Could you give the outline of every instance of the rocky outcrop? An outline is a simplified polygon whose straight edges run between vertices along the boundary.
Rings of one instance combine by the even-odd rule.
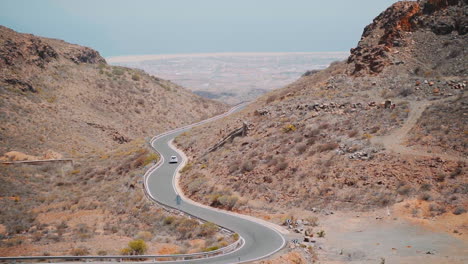
[[[32,85],[28,83],[21,80],[15,79],[5,79],[4,82],[11,85],[18,87],[23,92],[31,92],[36,93],[37,91]]]
[[[82,63],[97,64],[101,64],[101,63],[105,64],[106,62],[104,58],[100,56],[99,52],[96,51],[92,49],[85,47],[82,48],[74,50],[66,55],[66,57],[73,61],[74,63],[78,64]]]
[[[48,63],[53,60],[58,58],[58,53],[49,45],[45,43],[38,38],[30,37],[29,39],[17,41],[16,39],[12,38],[8,38],[4,39],[4,44],[0,46],[0,63],[10,66],[23,63],[32,64],[42,68]],[[3,33],[0,37],[3,38]]]
[[[9,66],[32,65],[44,69],[50,62],[59,60],[61,58],[67,59],[77,64],[83,63],[94,64],[106,63],[105,59],[100,56],[99,52],[89,48],[71,44],[66,44],[62,41],[52,39],[42,38],[29,34],[21,34],[5,27],[0,26],[0,66],[8,67]]]
[[[374,19],[373,23],[367,26],[364,30],[361,40],[356,48],[351,49],[351,54],[348,60],[348,64],[354,64],[354,68],[350,74],[357,75],[364,73],[377,74],[381,72],[387,64],[391,64],[387,54],[392,46],[400,46],[404,45],[402,38],[402,31],[411,31],[413,28],[412,20],[415,15],[419,13],[420,7],[418,3],[414,2],[397,2]]]
[[[365,28],[360,41],[357,47],[352,49],[347,62],[352,66],[348,73],[357,76],[365,74],[369,74],[373,75],[378,74],[388,65],[392,64],[389,54],[393,47],[403,47],[408,45],[406,36],[406,32],[412,32],[420,30],[429,30],[438,35],[445,35],[454,32],[460,35],[464,35],[468,30],[468,21],[467,17],[468,11],[465,0],[428,0],[419,2],[410,1],[397,2],[375,18],[373,22]]]

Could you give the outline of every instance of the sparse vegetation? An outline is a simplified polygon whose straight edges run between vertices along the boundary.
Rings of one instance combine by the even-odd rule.
[[[115,76],[120,76],[124,74],[125,72],[125,70],[124,69],[119,67],[113,66],[112,69],[112,74]]]
[[[247,161],[243,163],[241,169],[242,167],[242,172],[249,172],[253,170],[254,168],[255,167],[253,162],[249,160],[250,161]]]
[[[453,210],[453,214],[458,215],[460,215],[466,213],[466,209],[462,207],[458,207]]]
[[[70,254],[70,255],[75,256],[83,256],[90,255],[90,253],[88,249],[83,247],[78,247],[80,248],[75,248],[71,249]]]
[[[323,230],[319,230],[321,231],[317,232],[318,237],[322,238],[325,237],[325,231]]]
[[[128,244],[128,247],[122,249],[120,252],[123,255],[141,255],[145,254],[148,248],[144,240],[140,239],[136,239],[132,241],[131,240]]]
[[[139,81],[141,78],[139,74],[135,73],[132,75],[132,80],[137,81]]]
[[[297,130],[296,126],[292,124],[289,124],[283,127],[283,132],[288,133],[288,132],[292,132]]]

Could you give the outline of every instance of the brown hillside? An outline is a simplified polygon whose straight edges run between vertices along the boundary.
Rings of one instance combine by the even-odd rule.
[[[253,103],[243,111],[226,119],[193,130],[178,137],[176,142],[192,158],[181,179],[182,186],[192,198],[211,205],[258,215],[281,223],[285,220],[274,216],[300,212],[306,215],[315,211],[373,212],[386,207],[390,216],[394,204],[405,205],[412,218],[438,221],[439,229],[466,238],[466,221],[468,177],[466,172],[468,118],[466,114],[468,96],[466,90],[468,59],[466,48],[468,41],[467,37],[468,7],[465,1],[402,1],[394,4],[381,14],[365,29],[361,39],[347,61],[333,63],[326,70],[308,73],[291,85],[268,94]],[[245,121],[249,128],[245,136],[238,136],[211,152],[207,151],[235,129],[242,126]],[[428,207],[423,210],[420,204],[428,202]]]
[[[87,254],[120,254],[119,250],[125,247],[131,238],[142,237],[148,241],[150,254],[158,253],[158,248],[164,247],[177,248],[180,252],[199,251],[203,248],[189,246],[188,239],[203,238],[207,247],[229,242],[215,232],[205,232],[199,224],[185,218],[171,216],[153,205],[145,196],[142,189],[142,176],[148,165],[157,161],[158,157],[147,146],[148,139],[161,132],[198,121],[225,111],[228,106],[194,95],[185,89],[170,82],[149,75],[142,71],[128,68],[109,66],[97,51],[62,41],[18,33],[10,29],[0,26],[0,152],[1,160],[72,159],[74,163],[61,162],[30,165],[0,165],[0,255]],[[191,232],[178,232],[177,227],[185,228],[186,224],[191,227]]]

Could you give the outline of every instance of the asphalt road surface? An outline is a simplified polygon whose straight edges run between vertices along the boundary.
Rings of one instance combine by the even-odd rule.
[[[164,160],[161,166],[151,173],[147,179],[147,190],[154,199],[161,203],[188,213],[231,230],[239,234],[245,241],[245,245],[236,251],[227,254],[206,259],[179,261],[171,263],[239,263],[262,259],[280,250],[284,245],[285,241],[282,235],[275,230],[256,222],[233,215],[203,207],[190,203],[182,199],[179,206],[177,203],[177,193],[173,184],[173,180],[182,160],[182,156],[169,146],[169,142],[176,137],[191,128],[176,131],[155,140],[152,145],[161,155]],[[168,162],[171,156],[177,156],[179,163],[169,164]]]

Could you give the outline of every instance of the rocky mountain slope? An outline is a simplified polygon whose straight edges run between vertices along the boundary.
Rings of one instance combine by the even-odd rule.
[[[466,240],[466,219],[468,180],[466,176],[468,118],[466,114],[468,97],[466,90],[468,64],[467,45],[468,7],[466,1],[429,0],[397,2],[382,13],[365,29],[357,47],[352,49],[347,61],[333,63],[327,70],[307,72],[302,78],[282,89],[270,93],[253,103],[243,111],[226,119],[193,130],[177,138],[178,145],[190,155],[192,161],[185,169],[181,181],[185,190],[192,198],[210,205],[257,215],[282,224],[286,215],[324,213],[334,210],[345,212],[372,212],[386,207],[389,215],[399,212],[401,217],[421,221],[431,218],[436,229]],[[229,134],[242,126],[244,121],[248,129],[245,133]]]
[[[184,218],[175,218],[154,207],[145,196],[142,189],[142,175],[146,166],[157,161],[158,157],[148,148],[147,142],[150,137],[167,130],[198,121],[225,111],[228,107],[220,103],[202,98],[173,83],[149,75],[142,71],[128,68],[109,66],[97,51],[62,41],[18,33],[0,25],[0,160],[5,161],[69,158],[74,162],[52,162],[41,165],[0,165],[0,255],[63,254],[118,254],[128,241],[142,232],[150,245],[150,253],[156,253],[161,250],[166,253],[201,249],[219,244],[216,237],[210,242],[207,233],[196,227],[200,224]],[[190,226],[192,231],[182,235],[175,229],[184,227],[184,223]],[[188,239],[201,239],[196,246],[190,246]]]
[[[225,110],[226,106],[194,95],[186,90],[170,82],[150,76],[141,71],[122,67],[115,67],[107,65],[104,59],[94,50],[52,39],[41,38],[30,35],[20,34],[1,26],[0,31],[0,75],[2,103],[1,120],[2,120],[0,153],[14,149],[38,155],[49,148],[65,152],[64,155],[72,155],[72,151],[88,154],[94,151],[107,150],[120,144],[138,138],[150,136],[157,133],[202,119]],[[72,143],[67,147],[63,144],[71,138]],[[72,137],[77,134],[84,138]]]

